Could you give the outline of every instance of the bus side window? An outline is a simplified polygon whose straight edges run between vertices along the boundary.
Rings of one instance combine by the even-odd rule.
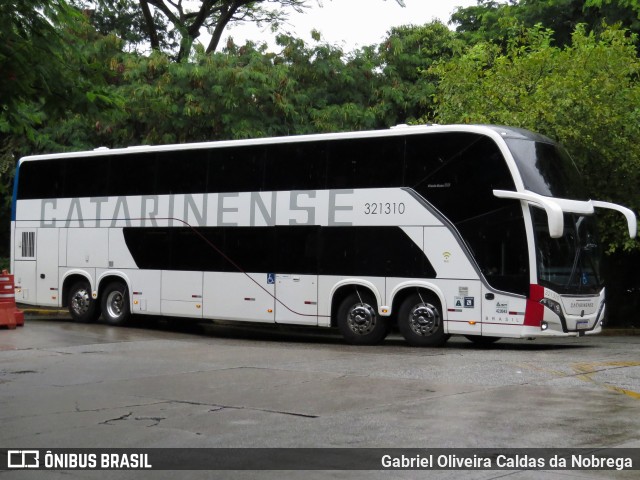
[[[238,267],[242,272],[264,273],[276,272],[277,247],[276,242],[276,232],[274,228],[262,227],[253,228],[241,227],[227,227],[225,230],[225,238],[224,253],[236,264],[231,268],[227,267],[227,271],[237,271]]]
[[[265,155],[265,146],[256,146],[254,147],[241,147],[213,149],[210,151],[207,184],[208,191],[212,193],[231,192],[254,192],[263,190],[264,181]]]
[[[187,150],[183,151],[161,152],[157,153],[157,190],[166,194],[194,194],[206,192],[206,187],[209,155],[207,150]]]
[[[299,143],[269,145],[267,151],[266,168],[264,190],[269,191],[296,190],[310,190],[325,189],[327,151],[325,142],[301,142]]]
[[[108,180],[110,196],[118,196],[151,195],[156,193],[156,176],[157,172],[156,163],[156,153],[140,153],[132,155],[115,155],[111,157]]]
[[[64,162],[64,168],[65,184],[64,189],[58,191],[58,196],[71,197],[105,197],[109,195],[108,180],[108,175],[110,162],[110,158],[105,156],[86,159],[82,158],[70,159]]]
[[[402,186],[402,175],[404,159],[404,137],[391,137],[387,138],[375,138],[340,140],[334,142],[329,145],[327,180],[327,188],[333,189],[354,188],[389,188]]]
[[[20,165],[18,181],[18,199],[54,198],[59,197],[64,188],[65,178],[65,173],[62,169],[64,162],[56,160],[46,160],[35,162],[25,162]]]
[[[290,274],[317,274],[318,268],[318,239],[320,230],[320,226],[284,226],[280,227],[276,227],[276,240],[277,262],[276,271],[279,273]]]

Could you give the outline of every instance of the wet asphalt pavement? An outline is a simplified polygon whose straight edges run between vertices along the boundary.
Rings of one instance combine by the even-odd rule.
[[[202,324],[187,324],[183,321],[138,321],[132,328],[73,323],[64,316],[27,316],[25,328],[0,331],[0,447],[13,448],[303,447],[412,447],[416,448],[501,447],[617,447],[640,448],[640,336],[602,336],[551,340],[503,340],[489,347],[478,347],[461,337],[453,337],[443,349],[410,348],[395,334],[379,346],[357,347],[346,345],[334,331]],[[0,478],[311,478],[451,478],[508,479],[639,478],[639,472],[538,471],[344,472],[213,472],[117,472],[0,472]]]

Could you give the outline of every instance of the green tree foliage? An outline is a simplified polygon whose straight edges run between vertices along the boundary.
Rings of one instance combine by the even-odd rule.
[[[457,39],[455,34],[442,23],[436,21],[422,26],[412,26],[394,27],[379,48],[378,59],[382,69],[379,91],[377,92],[378,114],[386,125],[415,122],[418,118],[431,116],[433,109],[433,96],[436,90],[437,80],[429,71],[430,67],[438,62],[446,61],[462,50],[463,44]]]
[[[490,41],[496,43],[500,43],[505,42],[512,35],[512,26],[518,23],[513,14],[516,1],[509,1],[508,3],[491,0],[477,0],[477,5],[464,8],[458,8],[451,17],[451,22],[456,25],[456,30],[468,45],[472,45],[479,42]]]
[[[0,220],[3,226],[8,224],[13,173],[18,156],[32,152],[46,142],[41,130],[46,124],[54,119],[64,118],[70,112],[94,112],[113,104],[114,100],[107,95],[104,68],[97,60],[97,49],[105,44],[100,42],[85,49],[80,49],[80,42],[89,39],[92,31],[88,29],[84,17],[73,10],[62,0],[3,0],[0,4],[0,199]],[[8,249],[8,227],[1,230],[0,237],[2,245],[0,252]]]
[[[110,107],[118,102],[108,92],[108,70],[102,62],[104,56],[101,50],[109,48],[109,42],[95,37],[92,29],[88,28],[85,17],[69,7],[63,0],[5,0],[0,3],[0,199],[0,220],[3,225],[8,225],[11,187],[16,161],[19,156],[44,149],[48,141],[42,130],[47,124],[53,124],[71,114],[90,116]],[[8,227],[0,230],[1,253],[8,248]]]
[[[617,6],[623,8],[629,8],[637,12],[640,17],[640,0],[586,0],[584,4],[588,7],[594,6],[599,7],[603,7],[607,5],[612,5]]]
[[[71,5],[83,12],[97,33],[105,37],[115,35],[124,42],[124,50],[145,54],[152,44],[156,49],[170,52],[177,51],[179,44],[177,40],[177,32],[168,26],[166,18],[158,11],[145,10],[139,0],[69,0]],[[154,28],[149,28],[150,24]]]
[[[44,141],[40,129],[48,120],[64,118],[68,113],[91,114],[103,110],[116,103],[116,99],[110,97],[108,90],[109,73],[108,66],[104,64],[106,50],[117,50],[115,39],[107,39],[97,36],[88,25],[84,16],[72,9],[62,0],[27,0],[0,3],[0,75],[4,77],[0,83],[0,152],[4,169],[13,167],[15,149],[26,142],[36,147]]]
[[[7,148],[6,142],[9,134],[16,133],[33,136],[33,127],[39,123],[44,113],[60,111],[67,95],[71,93],[73,84],[64,70],[66,46],[60,32],[52,26],[49,20],[69,23],[71,14],[64,4],[55,1],[28,0],[0,3],[0,77],[0,134],[3,141],[3,153]],[[40,108],[35,108],[31,105],[25,105],[25,101],[37,100]]]
[[[578,24],[586,24],[588,31],[597,31],[605,21],[608,25],[619,24],[635,33],[640,33],[639,10],[637,0],[512,0],[506,3],[492,0],[478,0],[478,5],[457,10],[452,17],[452,21],[457,25],[457,30],[471,45],[483,41],[490,41],[504,46],[517,32],[520,25],[530,27],[539,24],[552,30],[556,45],[562,46],[571,44],[572,35]]]
[[[445,123],[488,123],[509,125],[531,129],[557,139],[567,147],[583,174],[588,191],[595,197],[623,204],[640,212],[640,142],[640,65],[634,43],[636,39],[618,27],[607,27],[600,34],[588,33],[582,25],[574,32],[571,45],[563,48],[552,46],[552,31],[540,27],[525,30],[522,35],[510,42],[505,53],[493,43],[481,43],[472,47],[464,54],[434,68],[440,79],[436,113],[438,121]],[[606,217],[603,232],[609,251],[640,248],[639,242],[628,239],[622,220],[616,215]]]
[[[268,51],[266,45],[246,44],[240,47],[229,40],[222,52],[207,54],[201,47],[190,62],[173,62],[167,55],[156,52],[149,56],[121,54],[113,67],[116,74],[112,81],[114,95],[128,100],[120,112],[110,111],[89,123],[79,116],[72,116],[42,129],[52,141],[50,151],[58,151],[71,143],[77,148],[92,148],[97,145],[114,147],[138,144],[177,143],[181,142],[382,128],[432,115],[436,78],[427,72],[437,59],[452,57],[457,46],[453,33],[439,22],[423,26],[394,29],[380,47],[371,46],[346,54],[341,48],[322,42],[318,32],[314,33],[315,41],[310,45],[289,35],[278,36],[279,53]]]
[[[193,62],[174,63],[165,54],[155,53],[148,57],[125,56],[120,66],[115,89],[118,95],[128,99],[122,113],[103,119],[99,130],[91,129],[86,138],[95,145],[120,146],[144,143],[151,144],[282,135],[379,127],[374,102],[370,101],[371,93],[379,80],[374,71],[376,65],[359,56],[349,60],[339,47],[318,43],[309,47],[302,41],[289,36],[279,36],[278,41],[282,49],[280,53],[267,52],[267,46],[250,43],[237,47],[231,40],[223,52],[210,54],[200,51]]]
[[[115,33],[124,41],[128,50],[142,52],[149,48],[169,55],[173,60],[180,61],[189,59],[194,43],[205,30],[210,34],[206,52],[211,53],[217,50],[224,31],[230,24],[249,22],[275,25],[286,18],[287,8],[302,12],[309,0],[194,0],[189,2],[166,0],[71,0],[73,5],[89,14],[92,23],[98,32],[104,35]]]
[[[74,5],[92,13],[92,22],[98,31],[104,34],[115,33],[123,39],[132,50],[148,45],[154,50],[163,52],[171,56],[174,61],[188,60],[196,41],[205,30],[209,34],[205,52],[212,53],[218,50],[224,31],[229,25],[246,23],[267,24],[275,30],[281,21],[286,20],[290,11],[302,12],[313,1],[322,6],[322,0],[193,0],[188,2],[167,0],[71,0]],[[404,0],[395,0],[400,6],[404,6]]]

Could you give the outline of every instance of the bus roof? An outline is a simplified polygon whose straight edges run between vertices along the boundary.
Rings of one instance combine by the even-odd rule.
[[[523,129],[513,127],[490,125],[447,125],[428,124],[414,126],[400,125],[384,130],[375,130],[284,136],[237,140],[226,140],[160,145],[143,145],[118,148],[99,147],[93,150],[61,153],[32,155],[21,158],[19,162],[28,161],[89,157],[99,157],[137,153],[196,150],[200,149],[296,143],[364,138],[377,138],[441,132],[464,132],[484,134],[492,136],[497,133],[504,138],[514,138],[527,139],[549,143],[553,142],[546,137]]]

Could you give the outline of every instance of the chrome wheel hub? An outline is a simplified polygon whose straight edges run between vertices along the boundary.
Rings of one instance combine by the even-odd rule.
[[[368,304],[362,303],[353,306],[349,312],[348,317],[348,326],[353,332],[359,335],[365,335],[369,333],[374,329],[376,322],[376,316],[372,307]]]
[[[81,316],[87,313],[90,307],[91,302],[91,298],[89,292],[84,289],[80,289],[75,292],[71,300],[71,307],[74,313]]]
[[[112,318],[117,318],[122,314],[124,305],[124,297],[121,291],[113,291],[108,294],[106,301],[106,307],[108,315]]]
[[[438,329],[440,322],[440,317],[438,311],[433,305],[427,304],[419,304],[414,307],[410,313],[409,326],[414,333],[420,336],[430,336]]]

